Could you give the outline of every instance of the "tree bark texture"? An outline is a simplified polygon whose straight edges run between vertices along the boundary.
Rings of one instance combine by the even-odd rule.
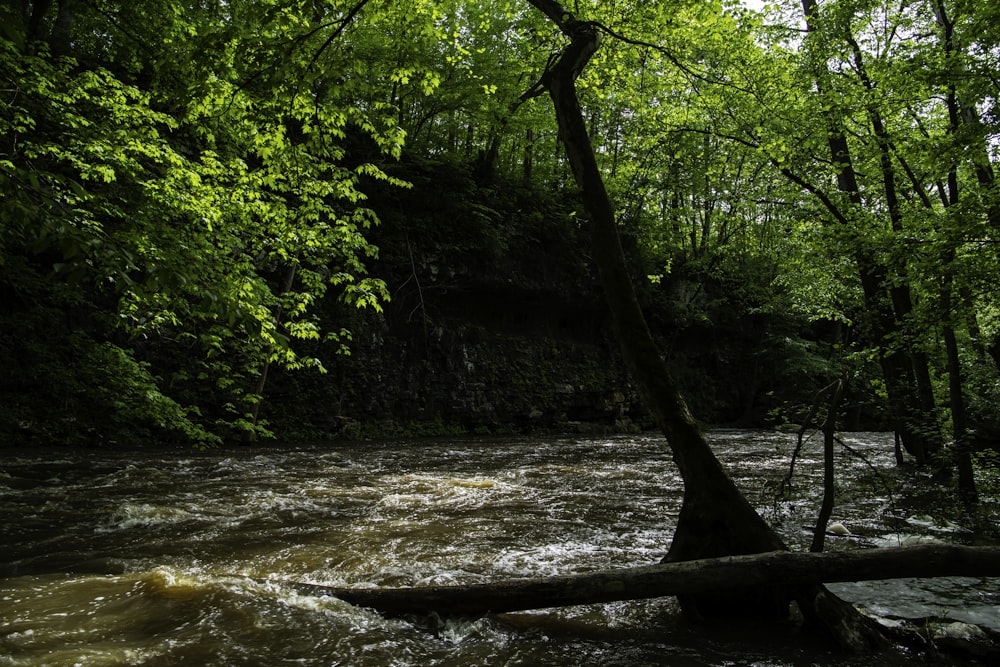
[[[444,615],[463,616],[691,594],[719,591],[734,591],[781,586],[807,586],[820,583],[946,576],[1000,576],[1000,548],[974,547],[947,545],[922,545],[913,547],[877,549],[852,552],[798,553],[783,551],[661,564],[624,569],[542,578],[518,579],[493,583],[402,588],[370,588],[354,589],[294,583],[295,588],[304,594],[336,597],[349,603],[391,615],[439,613]]]

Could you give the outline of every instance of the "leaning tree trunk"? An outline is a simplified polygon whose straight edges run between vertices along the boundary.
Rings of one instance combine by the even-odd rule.
[[[688,408],[646,324],[627,267],[618,232],[615,213],[599,169],[575,89],[575,81],[601,43],[600,26],[578,20],[557,2],[548,0],[528,0],[561,28],[571,42],[541,80],[553,100],[561,138],[589,218],[593,259],[599,273],[623,355],[647,405],[665,435],[684,482],[684,495],[674,539],[665,560],[673,562],[787,549],[779,537],[745,499],[719,463]],[[763,613],[773,617],[786,615],[790,600],[795,599],[804,615],[824,628],[844,646],[859,650],[883,644],[885,639],[864,616],[821,586],[793,587],[772,586],[741,593],[729,592],[678,596],[685,612],[695,617],[731,615],[758,617]]]

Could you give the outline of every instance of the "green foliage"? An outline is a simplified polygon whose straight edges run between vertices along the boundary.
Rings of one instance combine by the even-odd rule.
[[[292,82],[258,91],[239,80],[261,74],[246,69],[272,66],[252,59],[262,54],[241,41],[236,15],[254,19],[273,49],[303,38],[302,49],[336,30],[336,21],[320,27],[250,4],[235,3],[206,14],[193,9],[157,16],[170,25],[160,51],[133,51],[136,30],[156,30],[156,24],[127,27],[100,11],[77,14],[75,24],[83,36],[100,24],[110,44],[91,44],[84,38],[73,58],[52,56],[41,42],[20,47],[10,39],[0,40],[0,72],[5,98],[0,128],[3,143],[0,247],[7,263],[17,256],[35,276],[60,283],[107,316],[91,323],[100,353],[88,357],[125,372],[142,392],[152,392],[150,414],[206,440],[188,418],[199,414],[197,401],[182,409],[167,396],[168,388],[190,379],[214,382],[224,413],[222,424],[239,429],[257,428],[248,408],[258,399],[255,379],[271,361],[291,369],[318,365],[317,358],[299,354],[296,342],[321,339],[314,309],[328,291],[359,308],[378,308],[388,296],[383,282],[365,275],[365,262],[377,253],[363,235],[377,220],[362,204],[361,178],[391,180],[371,162],[347,163],[343,146],[350,131],[369,135],[382,152],[398,155],[402,137],[395,124],[344,101],[320,105],[309,75],[312,64],[287,55],[281,63]],[[113,70],[140,78],[147,68],[158,71],[147,87],[127,82]],[[158,382],[136,357],[156,359]],[[186,71],[172,58],[189,51],[193,57]],[[114,54],[107,66],[87,66],[110,51]],[[159,4],[146,8],[143,19],[167,7]],[[23,294],[25,302],[45,294]]]
[[[972,458],[976,479],[976,487],[981,497],[988,497],[994,499],[1000,498],[1000,454],[994,449],[989,449],[973,454]]]
[[[110,408],[110,419],[113,427],[117,432],[127,433],[138,424],[149,423],[162,431],[170,429],[178,430],[186,439],[203,446],[219,443],[219,438],[192,420],[200,414],[197,407],[183,407],[160,391],[160,382],[150,373],[149,364],[136,361],[127,351],[106,341],[100,345],[89,344],[80,356],[83,368],[89,371],[93,395],[90,400]]]
[[[322,372],[326,352],[346,352],[352,334],[331,303],[380,312],[390,290],[365,268],[378,257],[371,240],[378,206],[366,197],[413,183],[434,193],[433,170],[389,168],[408,145],[412,157],[465,170],[469,181],[451,192],[520,185],[565,194],[572,182],[545,99],[523,95],[537,83],[563,39],[527,1],[288,2],[238,2],[24,3],[36,21],[9,2],[0,7],[0,290],[11,299],[4,312],[6,351],[12,361],[39,327],[73,327],[83,338],[55,341],[141,389],[89,394],[99,404],[202,440],[268,430],[258,417],[267,366]],[[652,300],[670,301],[675,320],[656,322],[666,340],[685,330],[754,322],[758,359],[792,370],[783,377],[839,375],[841,363],[873,366],[892,351],[927,354],[933,378],[945,378],[941,327],[970,331],[959,335],[970,403],[982,415],[995,394],[996,368],[981,363],[997,334],[1000,197],[994,178],[1000,116],[996,109],[999,32],[992,3],[831,0],[820,3],[809,37],[802,39],[800,2],[774,2],[762,16],[727,2],[588,2],[573,4],[573,12],[608,31],[578,87],[593,142],[631,252],[659,285],[645,290]],[[549,224],[526,225],[516,243],[501,230],[511,214],[504,206],[460,194],[460,202],[415,198],[461,217],[466,226],[435,244],[488,262],[527,243],[561,249]],[[862,259],[884,270],[878,290],[908,291],[912,306],[891,305],[894,331],[875,336],[858,273]],[[30,356],[73,386],[97,381],[78,365],[39,345]],[[841,128],[859,183],[854,197],[841,186],[844,164],[831,159],[828,137]],[[835,326],[848,333],[836,346],[815,333]],[[407,210],[415,230],[434,216]],[[946,401],[946,382],[938,381],[938,405]],[[565,220],[566,237],[583,221]]]

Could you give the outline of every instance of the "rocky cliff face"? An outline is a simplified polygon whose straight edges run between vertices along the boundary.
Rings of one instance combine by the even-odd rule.
[[[370,272],[386,281],[392,298],[381,315],[346,312],[343,306],[329,304],[327,330],[346,326],[354,333],[349,357],[318,353],[331,373],[318,377],[303,373],[278,378],[268,386],[264,412],[280,435],[346,436],[554,431],[619,431],[649,426],[646,414],[628,380],[609,321],[602,291],[589,261],[589,239],[575,213],[573,192],[563,197],[526,190],[515,184],[478,184],[468,170],[455,165],[406,162],[397,175],[414,184],[410,190],[372,185],[369,200],[383,223],[371,234],[381,253]],[[747,426],[764,425],[769,410],[810,397],[823,378],[824,365],[786,319],[762,314],[758,303],[747,301],[745,286],[756,284],[748,274],[725,277],[700,275],[675,264],[672,275],[657,286],[639,281],[647,317],[696,416],[711,423]],[[626,244],[636,266],[643,261],[637,244]]]
[[[447,165],[409,165],[403,177],[414,183],[413,190],[374,190],[371,201],[383,224],[373,233],[381,255],[370,271],[387,282],[392,298],[381,315],[360,316],[337,309],[333,321],[353,316],[351,355],[324,359],[330,373],[322,378],[282,378],[266,401],[279,421],[293,392],[311,397],[300,423],[309,423],[319,433],[334,431],[345,436],[408,434],[523,432],[546,430],[617,431],[638,428],[644,414],[629,384],[609,328],[601,290],[587,262],[586,241],[570,207],[526,191],[483,187]]]

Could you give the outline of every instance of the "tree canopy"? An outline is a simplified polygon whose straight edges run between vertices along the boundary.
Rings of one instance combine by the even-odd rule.
[[[136,425],[203,443],[269,431],[258,411],[269,366],[322,371],[328,350],[348,353],[360,319],[336,316],[335,302],[378,312],[390,296],[385,282],[368,271],[378,252],[372,240],[379,187],[407,188],[396,161],[415,157],[450,164],[482,182],[553,192],[574,188],[557,125],[538,88],[566,38],[529,2],[350,0],[114,3],[97,0],[3,2],[0,65],[3,101],[0,123],[2,358],[11,375],[5,382],[5,429],[59,439],[73,432],[84,414],[96,439],[103,424]],[[997,290],[1000,201],[996,183],[1000,14],[991,4],[951,0],[781,0],[755,12],[736,2],[568,2],[604,39],[576,84],[590,139],[618,216],[619,232],[636,247],[634,272],[644,298],[671,300],[672,321],[657,333],[669,344],[672,332],[733,315],[772,322],[753,363],[777,368],[771,379],[809,391],[847,373],[854,391],[879,404],[911,455],[924,462],[962,452],[974,426],[995,420],[1000,340]],[[725,299],[706,300],[710,283]]]

